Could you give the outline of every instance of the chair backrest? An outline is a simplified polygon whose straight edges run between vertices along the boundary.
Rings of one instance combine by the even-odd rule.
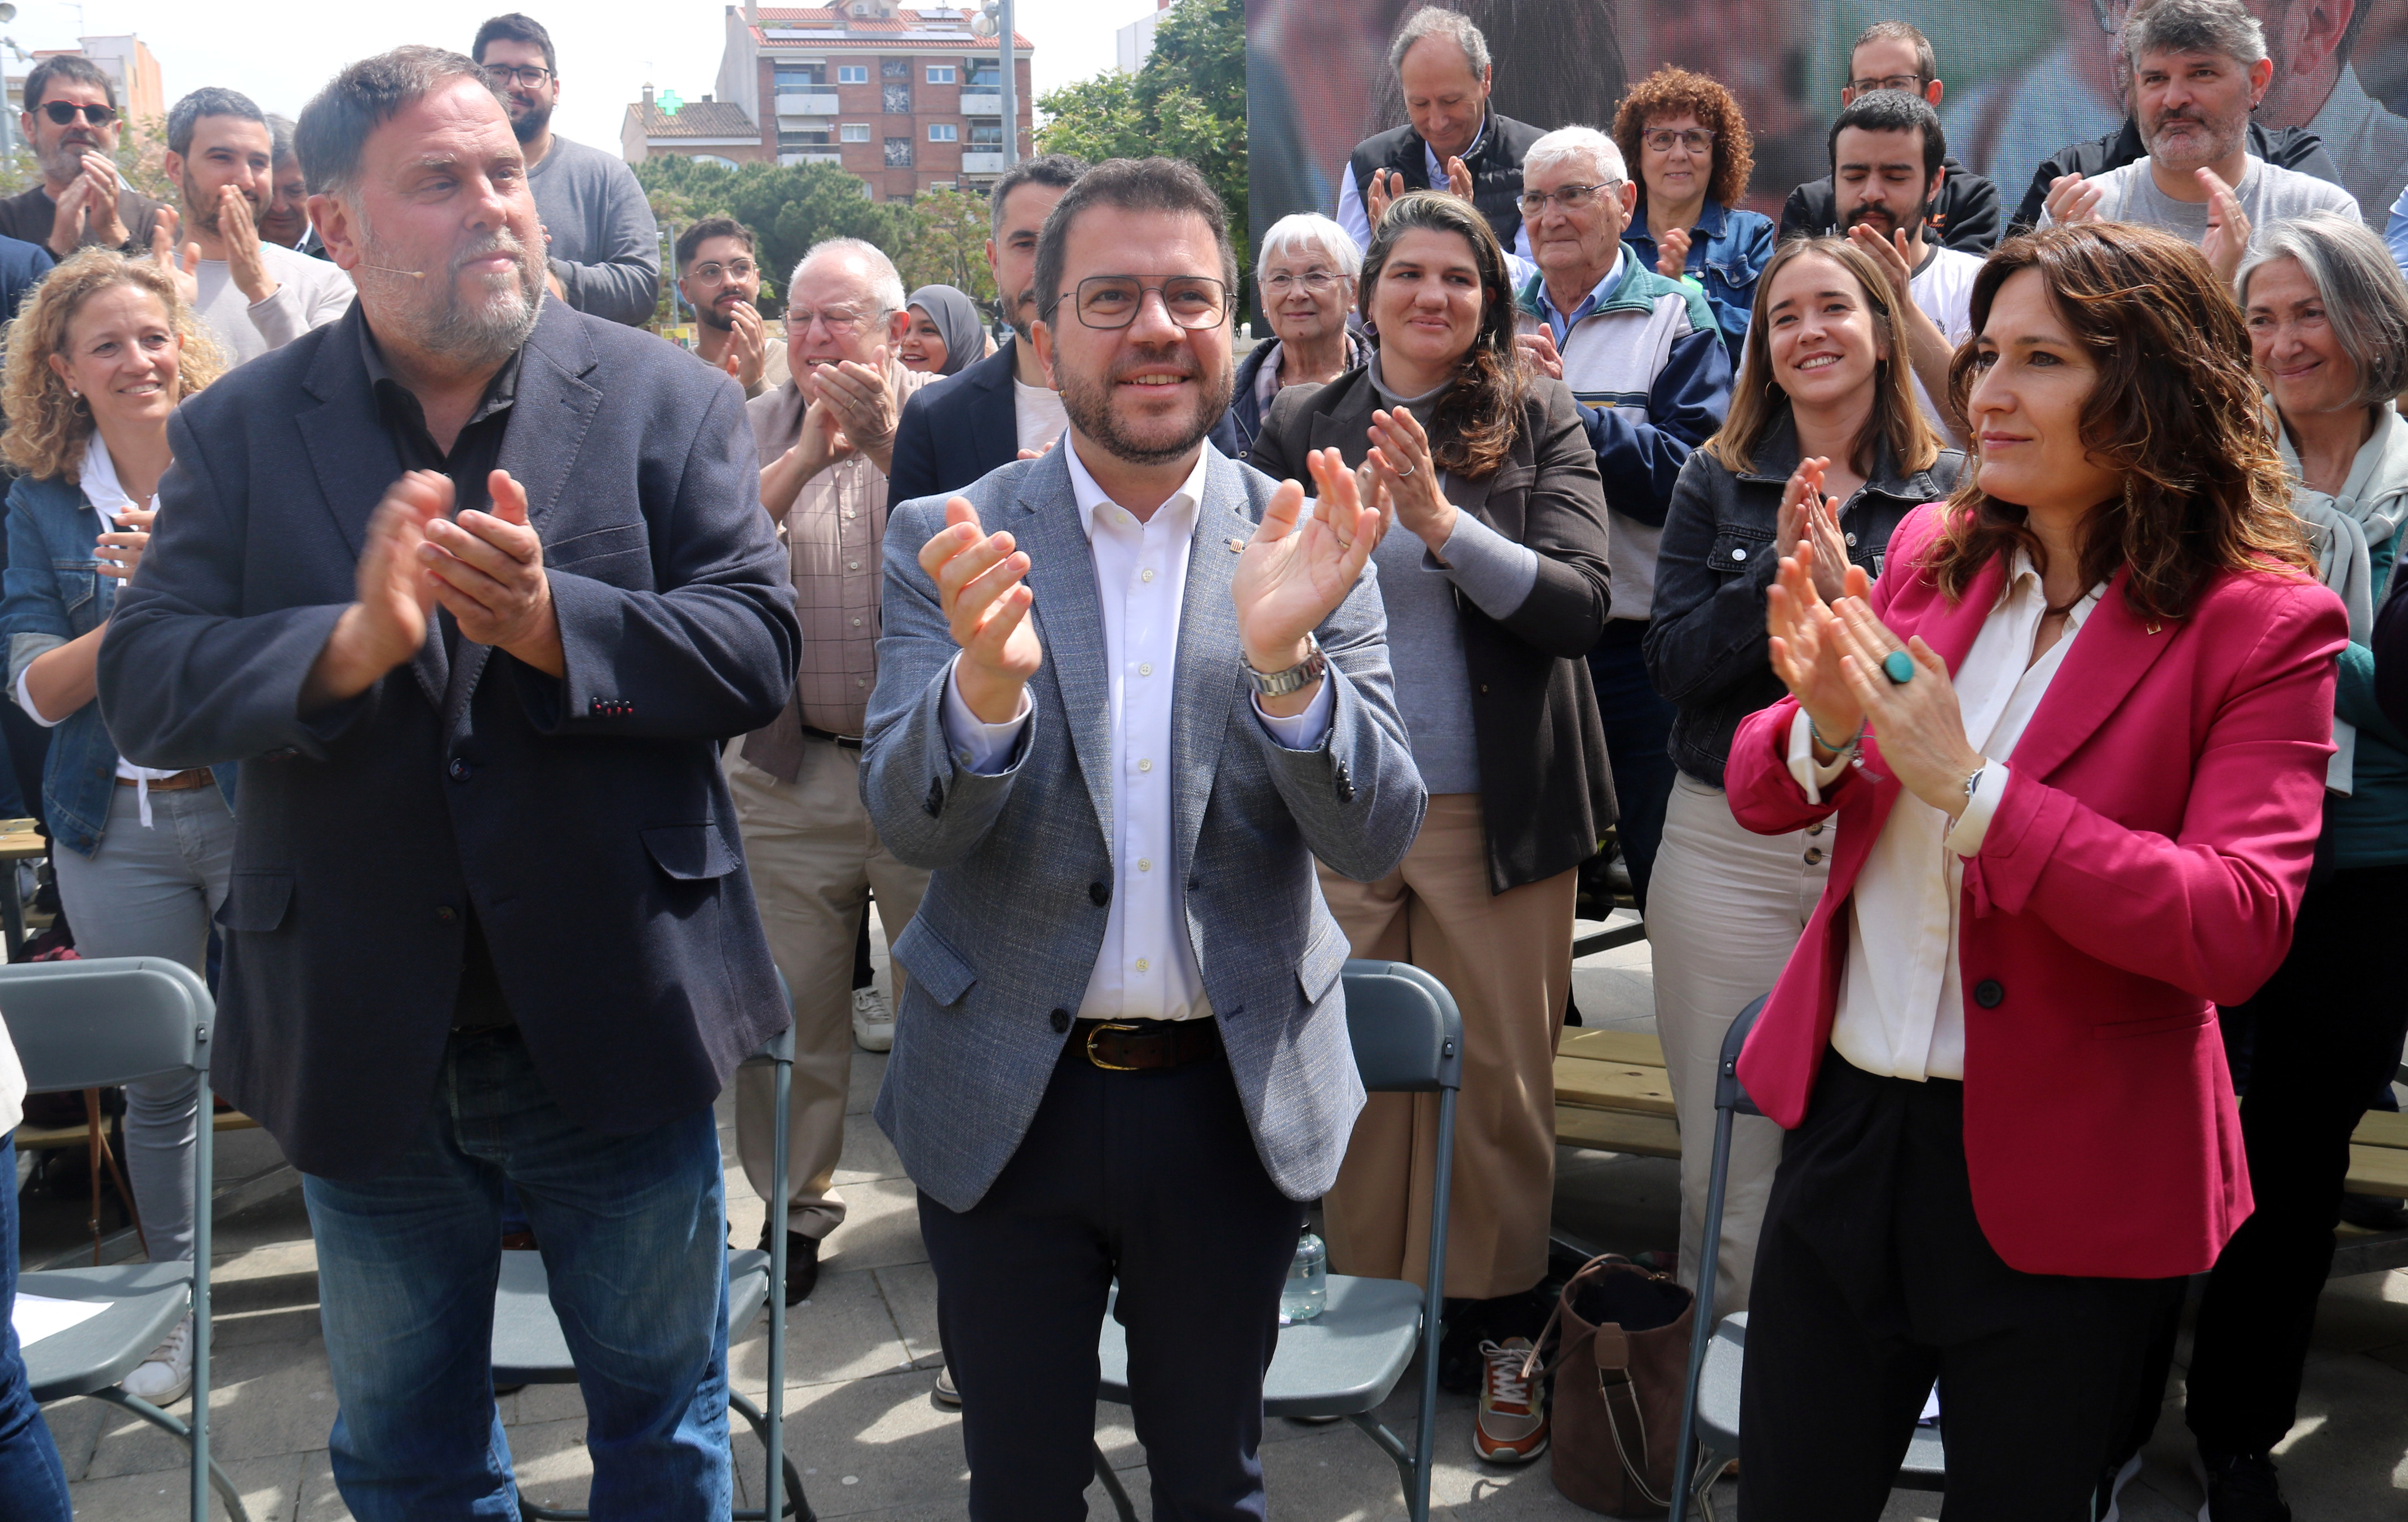
[[[1349,1032],[1362,1084],[1371,1091],[1426,1092],[1459,1088],[1462,1070],[1461,1019],[1457,1006],[1445,987],[1428,972],[1404,963],[1350,959],[1342,969]]]
[[[1720,1057],[1715,1101],[1717,1108],[1729,1109],[1740,1114],[1759,1115],[1763,1113],[1747,1095],[1736,1075],[1736,1065],[1749,1034],[1769,1000],[1769,993],[1754,1000],[1736,1017],[1727,1030]]]
[[[179,1070],[206,1070],[215,1005],[203,981],[186,967],[164,957],[143,956],[0,965],[0,1014],[21,1060],[32,1092],[109,1086]]]

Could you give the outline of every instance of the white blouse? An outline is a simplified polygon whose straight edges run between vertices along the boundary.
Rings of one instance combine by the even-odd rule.
[[[1984,758],[1984,770],[1962,813],[1955,819],[1902,790],[1883,826],[1850,897],[1848,954],[1841,984],[1831,1043],[1848,1062],[1868,1073],[1915,1080],[1964,1077],[1963,985],[1958,952],[1964,860],[1976,854],[2011,782],[2011,754],[2106,586],[2095,586],[2072,608],[2061,637],[2036,661],[2029,656],[2047,605],[2040,576],[2024,551],[2015,552],[2005,589],[1953,677],[1968,741]],[[1862,764],[1854,748],[1824,767],[1814,763],[1806,715],[1801,710],[1791,725],[1789,768],[1811,802],[1848,764]]]

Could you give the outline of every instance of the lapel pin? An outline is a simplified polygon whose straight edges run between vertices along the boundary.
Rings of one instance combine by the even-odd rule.
[[[2152,636],[2159,634],[2162,626],[2160,623],[2152,620],[2146,626],[2146,632]]]
[[[1245,548],[1245,541],[1238,538],[1232,537],[1226,540],[1227,547],[1232,553],[1242,553]]]

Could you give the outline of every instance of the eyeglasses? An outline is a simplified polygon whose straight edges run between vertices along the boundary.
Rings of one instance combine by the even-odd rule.
[[[1928,83],[1921,76],[1914,74],[1901,74],[1874,79],[1862,79],[1847,81],[1848,88],[1857,95],[1882,90],[1892,90],[1919,94]],[[2100,0],[2094,0],[2095,7]]]
[[[1611,180],[1593,184],[1562,186],[1552,191],[1541,192],[1526,190],[1518,199],[1525,218],[1541,216],[1551,199],[1569,213],[1585,209],[1600,198],[1602,194],[1617,188],[1623,181]]]
[[[1262,277],[1258,284],[1265,293],[1274,297],[1283,296],[1291,290],[1299,287],[1312,295],[1318,296],[1328,292],[1341,277],[1326,270],[1315,269],[1300,275],[1293,275],[1284,271]]]
[[[689,272],[689,278],[703,285],[716,285],[728,279],[741,281],[754,275],[758,266],[749,260],[738,259],[723,264],[713,261],[694,266]]]
[[[554,77],[549,68],[533,65],[518,66],[503,65],[488,65],[482,70],[494,88],[507,88],[514,83],[528,89],[539,88],[549,79]]]
[[[1103,275],[1081,280],[1073,294],[1073,309],[1082,325],[1102,331],[1128,328],[1141,310],[1147,293],[1157,294],[1171,323],[1192,332],[1219,327],[1226,315],[1226,287],[1217,279],[1202,277],[1168,277],[1153,284],[1137,276]]]
[[[824,327],[830,336],[840,337],[859,331],[872,320],[872,314],[840,309],[814,311],[808,309],[789,307],[784,317],[790,335],[807,332],[814,323]]]
[[[44,102],[40,108],[55,125],[66,125],[75,122],[79,114],[87,123],[97,126],[109,123],[117,120],[118,112],[114,108],[104,104],[77,104],[62,101]]]
[[[1698,128],[1677,130],[1670,127],[1644,130],[1641,135],[1641,140],[1647,149],[1658,152],[1670,152],[1677,143],[1692,153],[1702,153],[1709,151],[1716,136],[1713,130]]]

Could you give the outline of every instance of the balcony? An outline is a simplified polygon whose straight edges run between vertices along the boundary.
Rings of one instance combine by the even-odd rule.
[[[780,116],[834,116],[838,110],[837,93],[833,90],[822,88],[809,91],[778,91],[775,95],[775,113]]]
[[[832,146],[781,151],[777,159],[781,167],[822,163],[840,165],[844,160],[839,147]]]
[[[984,175],[1000,175],[1005,168],[1004,154],[999,146],[993,148],[968,148],[960,154],[961,173],[967,176]]]
[[[1001,96],[995,86],[980,87],[965,87],[960,98],[960,111],[966,115],[999,116],[1001,112]]]

